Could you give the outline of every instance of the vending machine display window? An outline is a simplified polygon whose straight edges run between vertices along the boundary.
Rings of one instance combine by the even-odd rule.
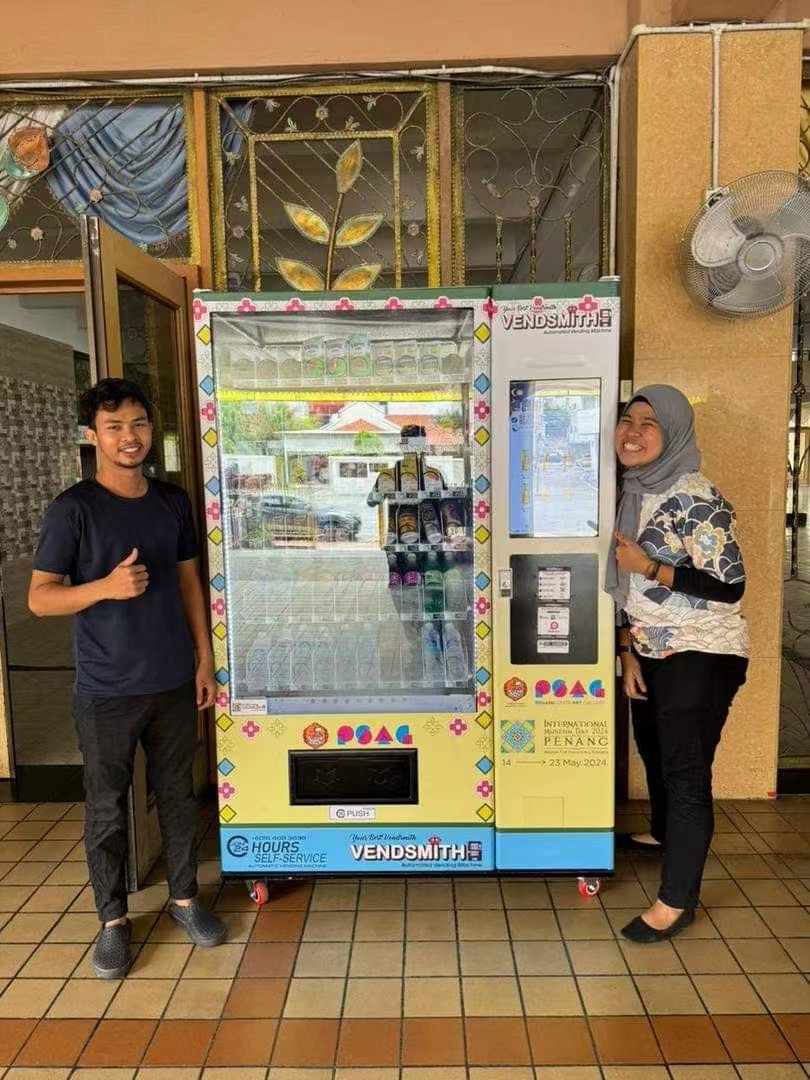
[[[510,383],[509,526],[511,538],[592,537],[598,535],[601,380],[596,377],[566,380],[514,381]]]
[[[212,315],[214,369],[219,413],[219,445],[233,709],[249,711],[257,700],[272,714],[467,712],[474,710],[473,530],[470,391],[472,320],[469,309],[410,312],[384,311],[218,314]]]

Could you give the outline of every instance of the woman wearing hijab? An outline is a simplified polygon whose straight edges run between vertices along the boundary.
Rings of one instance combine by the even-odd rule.
[[[624,470],[611,559],[608,564],[606,588],[616,601],[624,691],[631,700],[634,737],[646,771],[651,810],[651,832],[630,838],[632,848],[663,854],[661,885],[655,903],[621,930],[624,938],[647,944],[673,936],[693,923],[705,861],[713,833],[712,764],[730,706],[747,673],[748,634],[740,609],[745,579],[733,507],[699,471],[701,457],[696,444],[692,406],[680,391],[670,386],[651,386],[637,392],[625,410],[617,427],[615,449]]]

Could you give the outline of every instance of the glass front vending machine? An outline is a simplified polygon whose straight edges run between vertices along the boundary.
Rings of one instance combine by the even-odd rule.
[[[216,703],[218,792],[223,874],[246,879],[258,903],[267,899],[267,881],[304,874],[524,871],[577,872],[583,889],[598,889],[597,876],[612,869],[613,639],[599,585],[614,497],[611,427],[616,414],[618,302],[615,283],[601,283],[588,294],[575,286],[535,287],[528,297],[479,290],[234,295],[198,292],[194,302],[213,633],[219,690]]]

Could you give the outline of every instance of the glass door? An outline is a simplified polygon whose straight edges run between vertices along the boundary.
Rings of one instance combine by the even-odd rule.
[[[98,377],[124,377],[141,385],[154,407],[153,449],[144,467],[147,475],[178,484],[188,492],[196,512],[198,502],[195,445],[193,434],[194,396],[189,373],[188,350],[188,287],[185,279],[95,218],[83,217],[82,229],[87,281],[88,332]],[[155,802],[143,752],[139,747],[130,799],[129,889],[136,891],[162,851]],[[201,715],[195,773],[200,787],[207,777],[207,748],[205,719]]]

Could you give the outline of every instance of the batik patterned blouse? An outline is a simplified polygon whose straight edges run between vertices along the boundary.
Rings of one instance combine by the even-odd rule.
[[[644,496],[640,518],[640,529],[637,541],[650,558],[676,567],[693,567],[729,585],[744,582],[745,576],[742,557],[737,538],[735,513],[732,506],[701,473],[684,474],[667,492]],[[724,603],[697,598],[684,592],[677,592],[637,574],[632,574],[626,607],[634,647],[643,657],[662,658],[676,652],[693,651],[748,656],[748,633],[739,602]]]

